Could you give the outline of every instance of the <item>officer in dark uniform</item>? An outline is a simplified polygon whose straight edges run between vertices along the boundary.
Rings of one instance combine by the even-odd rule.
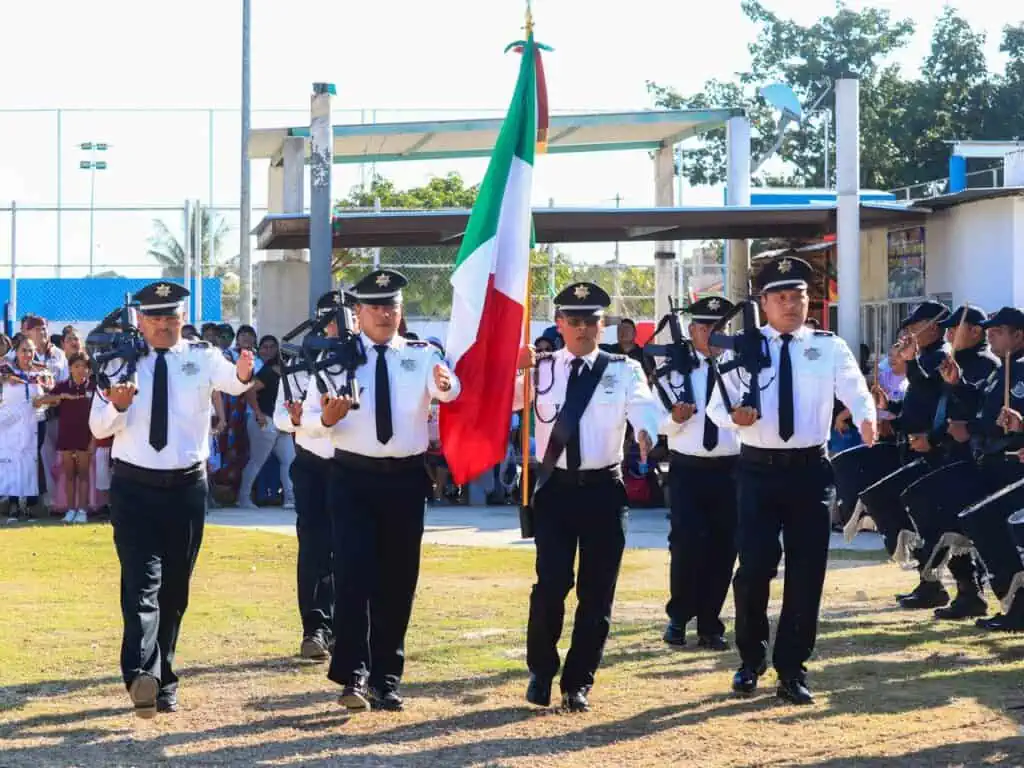
[[[89,426],[97,439],[113,436],[113,474],[110,491],[111,518],[116,549],[121,566],[121,602],[124,627],[121,655],[122,674],[138,716],[150,718],[158,711],[176,711],[178,679],[172,668],[182,618],[188,603],[190,577],[199,551],[206,513],[207,485],[205,469],[210,437],[209,403],[214,390],[240,396],[249,386],[253,368],[252,351],[242,352],[236,365],[206,343],[185,341],[180,337],[184,299],[190,292],[175,283],[160,282],[148,285],[133,296],[139,310],[139,327],[149,351],[138,363],[136,381],[121,381],[116,377],[121,361],[112,361],[106,371],[114,383],[93,400]]]
[[[911,484],[948,462],[948,454],[940,448],[947,426],[947,418],[938,413],[945,390],[940,368],[952,350],[944,340],[944,329],[938,325],[949,317],[949,309],[940,302],[929,300],[919,304],[900,325],[901,335],[896,352],[907,364],[907,388],[903,401],[886,403],[887,410],[897,415],[895,427],[906,440],[909,450],[906,465],[868,488],[861,494],[861,499],[883,537],[887,551],[899,560],[904,558],[904,543],[913,541],[914,526],[907,513],[901,495]],[[918,586],[910,593],[898,595],[897,600],[905,607],[935,608],[945,605],[949,599],[940,584],[919,580]],[[921,548],[905,555],[914,558],[920,563],[926,562],[927,554]]]
[[[830,432],[835,397],[849,409],[866,445],[875,443],[876,407],[854,355],[842,339],[824,331],[813,331],[805,326],[808,310],[807,288],[813,270],[806,261],[788,256],[769,262],[758,275],[758,293],[767,324],[761,330],[770,352],[771,370],[760,371],[756,381],[744,380],[738,368],[721,378],[732,403],[738,403],[747,388],[757,386],[761,391],[761,414],[747,405],[728,409],[718,388],[707,409],[719,427],[737,431],[741,448],[738,469],[738,568],[733,581],[736,616],[736,639],[742,663],[733,680],[734,693],[751,694],[765,670],[769,636],[767,609],[771,579],[775,577],[782,552],[780,532],[786,549],[785,589],[772,660],[779,677],[777,696],[794,704],[807,704],[814,701],[806,682],[804,664],[813,651],[831,532],[829,498],[832,475],[825,448]]]
[[[314,436],[301,426],[303,400],[312,382],[308,374],[300,372],[291,376],[287,387],[283,384],[279,387],[274,414],[274,424],[279,431],[295,433],[296,457],[289,469],[295,492],[297,546],[297,599],[304,634],[299,653],[304,659],[321,660],[328,658],[333,639],[335,593],[329,476],[334,450],[330,437],[326,435]],[[333,290],[322,295],[317,302],[317,318],[322,321],[333,317],[326,325],[325,335],[330,338],[338,336],[337,313],[346,311],[343,293]]]
[[[531,592],[527,638],[527,663],[531,675],[525,698],[537,706],[549,706],[552,682],[561,665],[557,646],[564,623],[564,601],[574,583],[573,565],[579,550],[578,603],[571,644],[560,677],[563,707],[572,712],[588,711],[590,692],[610,628],[612,603],[626,538],[627,502],[621,471],[627,419],[632,426],[644,461],[657,433],[658,411],[640,363],[623,355],[613,355],[598,348],[605,310],[611,303],[609,295],[594,283],[582,282],[569,285],[555,296],[556,324],[565,346],[537,360],[534,403],[536,450],[541,462],[533,501],[537,581]],[[522,386],[517,385],[513,410],[523,408]]]
[[[327,677],[344,688],[339,702],[352,712],[371,709],[401,710],[404,706],[399,687],[404,668],[404,643],[418,577],[428,482],[424,460],[428,442],[428,418],[431,399],[450,403],[462,390],[457,377],[447,368],[437,348],[425,342],[408,340],[397,333],[402,315],[402,289],[408,280],[395,270],[383,269],[370,272],[351,288],[367,361],[356,369],[354,385],[360,389],[360,407],[354,410],[350,396],[321,396],[315,387],[308,387],[301,422],[312,435],[329,435],[335,450],[331,468],[330,500],[334,534],[336,604],[334,614],[335,647]],[[338,393],[347,383],[340,375],[328,377]]]
[[[971,306],[962,306],[937,325],[943,329],[951,351],[940,364],[939,372],[944,382],[935,417],[931,440],[936,453],[945,452],[945,465],[917,481],[904,492],[902,498],[922,543],[918,550],[918,567],[922,585],[915,594],[900,601],[904,608],[917,608],[949,599],[941,583],[939,567],[944,561],[957,583],[957,595],[951,604],[934,609],[937,618],[956,619],[985,615],[987,607],[981,596],[980,570],[969,552],[957,552],[942,543],[956,541],[960,531],[956,516],[959,511],[982,496],[987,483],[979,476],[969,436],[968,424],[978,418],[986,386],[1000,366],[998,358],[990,351],[982,324],[986,317],[984,310]]]
[[[1006,525],[1009,516],[1024,507],[1024,467],[1018,455],[1024,445],[1024,427],[1021,415],[1024,411],[1024,311],[1011,307],[1004,307],[983,323],[993,352],[1009,369],[1009,408],[1004,408],[1007,368],[996,371],[990,376],[979,417],[968,424],[971,444],[979,455],[980,472],[986,481],[986,490],[993,493],[959,514],[960,521],[986,569],[990,588],[1002,604],[1003,612],[987,619],[978,619],[975,626],[990,631],[1023,631],[1024,624],[1024,564]]]
[[[735,472],[740,447],[735,430],[721,430],[708,416],[706,406],[714,390],[714,377],[708,361],[716,352],[710,348],[708,341],[711,327],[733,307],[732,301],[720,296],[708,296],[691,305],[689,333],[698,365],[684,377],[677,373],[668,374],[656,383],[662,415],[661,432],[667,436],[671,465],[669,477],[671,506],[670,553],[670,599],[666,607],[669,620],[663,640],[670,645],[685,646],[685,626],[692,618],[697,618],[698,647],[719,651],[729,649],[720,615],[731,582],[735,560],[736,506]]]

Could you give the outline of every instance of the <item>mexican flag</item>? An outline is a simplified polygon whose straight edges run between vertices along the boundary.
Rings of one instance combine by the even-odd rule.
[[[453,299],[446,353],[463,386],[458,400],[440,405],[440,433],[443,450],[455,483],[464,484],[503,460],[508,444],[517,359],[522,340],[530,254],[533,241],[531,206],[532,171],[538,142],[542,151],[547,129],[546,98],[539,49],[530,32],[527,41],[516,44],[523,55],[515,91],[467,225],[452,277]]]

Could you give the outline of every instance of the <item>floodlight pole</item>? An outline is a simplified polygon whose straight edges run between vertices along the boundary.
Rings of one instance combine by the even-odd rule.
[[[860,206],[859,193],[860,171],[859,136],[859,80],[851,76],[836,81],[837,263],[839,298],[838,315],[838,332],[856,356],[860,353]]]
[[[729,118],[727,125],[727,206],[750,206],[751,156],[751,141],[750,122],[746,115]],[[734,302],[747,298],[749,294],[749,242],[745,239],[727,241],[725,253],[726,293]]]
[[[310,260],[309,311],[314,313],[319,296],[331,289],[332,278],[331,265],[333,240],[332,221],[333,203],[332,199],[333,137],[331,102],[336,90],[334,84],[314,82],[310,108]]]

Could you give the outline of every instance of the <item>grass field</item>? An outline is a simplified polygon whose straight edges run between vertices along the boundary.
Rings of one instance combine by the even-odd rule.
[[[406,712],[345,716],[322,666],[296,660],[299,637],[294,595],[295,540],[277,535],[208,527],[179,650],[182,712],[143,722],[132,717],[117,668],[119,640],[118,578],[109,525],[66,528],[45,526],[0,530],[0,766],[232,765],[457,766],[639,765],[730,766],[779,765],[852,766],[1024,765],[1023,714],[1011,706],[1024,703],[1024,636],[994,636],[893,608],[892,593],[912,586],[912,577],[892,565],[844,559],[834,562],[828,578],[818,650],[809,672],[819,702],[808,709],[776,703],[772,672],[764,679],[761,693],[745,701],[727,695],[737,656],[667,648],[661,642],[668,559],[664,552],[630,551],[626,555],[609,646],[592,698],[594,712],[577,716],[530,709],[523,701],[526,605],[532,577],[532,553],[509,550],[427,547],[407,650]]]

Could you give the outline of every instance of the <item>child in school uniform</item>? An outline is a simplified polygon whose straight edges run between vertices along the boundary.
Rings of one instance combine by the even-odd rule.
[[[68,361],[70,376],[67,380],[58,383],[44,400],[47,404],[57,406],[58,429],[57,434],[57,449],[61,472],[62,492],[67,508],[64,523],[87,523],[90,488],[90,463],[95,446],[88,423],[92,391],[89,379],[90,364],[88,356],[80,352],[72,354]]]
[[[20,338],[13,351],[13,358],[0,363],[0,436],[0,497],[9,496],[12,504],[17,503],[17,516],[23,518],[28,516],[28,499],[39,494],[38,471],[38,415],[41,411],[46,388],[50,382],[48,373],[37,370],[34,361],[36,351],[34,341],[25,335]]]

